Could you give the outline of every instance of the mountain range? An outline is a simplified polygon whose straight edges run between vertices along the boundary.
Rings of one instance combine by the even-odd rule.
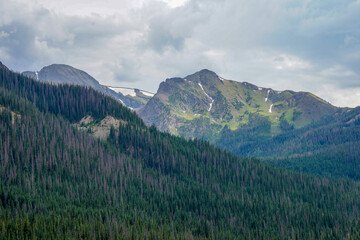
[[[183,78],[171,78],[161,83],[156,94],[132,88],[103,86],[97,81],[85,72],[66,65],[54,64],[44,68],[39,72],[24,72],[23,74],[38,80],[48,82],[74,84],[91,87],[119,100],[128,107],[134,108],[147,125],[155,125],[159,130],[190,139],[196,138],[206,140],[220,147],[241,156],[256,157],[270,164],[296,170],[323,175],[338,177],[349,177],[357,180],[360,179],[359,118],[360,108],[338,108],[311,93],[306,92],[284,91],[277,91],[270,88],[256,86],[248,82],[240,82],[226,79],[209,70],[205,69]],[[95,134],[103,136],[109,133],[112,121],[108,119],[104,122],[98,123],[85,118],[82,122],[88,122],[84,127]]]
[[[158,129],[188,138],[195,138],[207,140],[222,148],[242,156],[256,157],[274,165],[324,175],[360,179],[360,165],[359,118],[360,108],[338,108],[311,93],[306,92],[284,91],[277,91],[270,88],[260,87],[250,83],[227,80],[208,70],[203,70],[183,78],[172,78],[162,82],[156,94],[146,105],[138,110],[139,116],[149,125],[155,125]]]
[[[159,131],[153,126],[149,127],[133,112],[118,101],[91,88],[81,86],[43,83],[11,71],[0,63],[0,239],[215,239],[357,239],[360,235],[360,183],[346,179],[335,179],[304,174],[272,167],[255,159],[238,157],[205,141],[184,138]],[[216,99],[204,82],[200,82],[210,101],[204,103],[203,114],[207,114],[216,108]],[[93,126],[99,123],[110,125],[109,132],[106,137],[93,130]],[[356,113],[350,111],[343,121],[355,126],[359,120]]]
[[[99,91],[120,101],[125,105],[131,108],[135,109],[140,107],[144,105],[152,96],[151,92],[144,91],[137,89],[125,88],[109,87],[102,85],[94,78],[87,73],[81,70],[75,68],[71,66],[63,64],[54,64],[44,67],[39,71],[26,71],[21,74],[39,81],[52,83],[55,84],[73,84],[83,86],[91,87]]]

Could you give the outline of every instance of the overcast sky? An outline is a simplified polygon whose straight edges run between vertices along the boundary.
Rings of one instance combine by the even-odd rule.
[[[282,90],[288,89],[313,92],[336,106],[348,106],[352,107],[360,105],[360,0],[251,0],[64,0],[0,0],[0,60],[11,69],[21,72],[27,70],[38,70],[53,63],[64,63],[86,71],[104,85],[134,87],[155,92],[160,82],[171,77],[183,77],[205,68],[215,71],[219,75],[227,79],[250,82],[259,86]]]

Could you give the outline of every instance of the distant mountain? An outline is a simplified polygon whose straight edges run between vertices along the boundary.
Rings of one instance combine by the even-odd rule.
[[[247,82],[239,82],[227,80],[208,70],[203,70],[183,78],[171,78],[161,83],[159,89],[152,99],[143,107],[138,112],[147,125],[154,125],[161,130],[188,138],[204,139],[241,156],[259,157],[275,165],[320,174],[360,179],[360,149],[355,146],[360,146],[357,136],[360,132],[356,118],[349,120],[347,116],[352,114],[356,116],[358,109],[338,108],[308,92],[277,91],[270,88],[260,87]],[[343,149],[349,149],[345,154]],[[353,124],[347,124],[350,120]]]
[[[337,108],[310,93],[289,91],[276,91],[272,89],[259,87],[246,82],[238,82],[224,79],[213,72],[208,70],[203,70],[192,75],[182,78],[173,78],[161,83],[157,93],[143,108],[139,110],[139,114],[148,125],[154,124],[161,130],[176,133],[182,136],[212,139],[216,139],[217,134],[225,127],[233,130],[240,129],[256,119],[264,120],[264,127],[268,128],[267,134],[277,134],[293,128],[301,128],[321,118],[322,116],[331,114],[335,112]]]
[[[64,64],[53,64],[43,68],[38,72],[31,72],[27,71],[22,73],[24,75],[40,81],[47,82],[51,82],[57,84],[72,84],[85,86],[89,86],[97,90],[101,89],[99,86],[99,82],[92,77],[90,75],[83,71]]]
[[[329,179],[273,168],[254,159],[241,158],[201,140],[189,140],[160,132],[154,127],[147,127],[137,115],[114,99],[89,88],[71,85],[53,85],[39,82],[8,70],[0,65],[0,239],[359,239],[360,209],[360,183],[342,179]],[[350,113],[345,120],[350,124],[356,124],[358,120],[357,113]]]
[[[138,99],[124,95],[120,92],[117,92],[107,87],[102,85],[94,78],[87,73],[81,70],[75,68],[68,65],[60,64],[53,64],[43,68],[38,72],[26,71],[21,74],[31,78],[44,82],[50,82],[56,84],[72,84],[84,86],[91,87],[99,91],[120,101],[127,106],[134,109],[138,108],[142,106],[146,103],[145,98],[140,98]]]

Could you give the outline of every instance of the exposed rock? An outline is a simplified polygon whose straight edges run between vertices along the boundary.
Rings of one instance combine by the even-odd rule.
[[[74,126],[83,131],[85,131],[91,134],[96,137],[100,138],[101,139],[106,139],[109,135],[111,126],[112,127],[116,128],[115,129],[119,128],[120,124],[127,124],[125,121],[117,119],[111,116],[106,116],[103,120],[99,121],[94,120],[91,116],[87,116],[83,118],[82,118],[79,123],[73,124]]]

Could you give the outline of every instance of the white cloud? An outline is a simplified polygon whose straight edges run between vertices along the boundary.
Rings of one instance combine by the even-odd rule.
[[[331,85],[324,85],[318,90],[314,92],[316,94],[322,98],[325,99],[334,105],[340,107],[354,107],[359,106],[360,92],[360,87],[340,89]]]
[[[174,8],[179,7],[184,5],[188,0],[161,0],[166,3],[171,7]]]
[[[275,64],[275,68],[279,70],[300,70],[308,68],[310,64],[307,62],[295,56],[291,56],[283,54],[273,60]]]
[[[347,69],[346,67],[338,65],[336,65],[329,68],[322,70],[320,74],[326,77],[333,77],[342,78],[353,77],[357,77],[357,74],[352,71]]]
[[[360,85],[360,28],[359,1],[349,0],[325,2],[318,1],[282,0],[269,1],[259,0],[250,1],[240,0],[108,0],[100,2],[96,0],[61,1],[49,0],[0,0],[0,60],[16,71],[37,70],[46,65],[54,63],[65,63],[86,71],[103,83],[111,85],[136,87],[156,92],[159,83],[169,77],[184,76],[204,68],[213,70],[228,79],[252,82],[257,85],[281,90],[286,89],[309,91],[320,94],[325,99],[335,104],[345,104],[360,105],[360,98],[356,98]]]

